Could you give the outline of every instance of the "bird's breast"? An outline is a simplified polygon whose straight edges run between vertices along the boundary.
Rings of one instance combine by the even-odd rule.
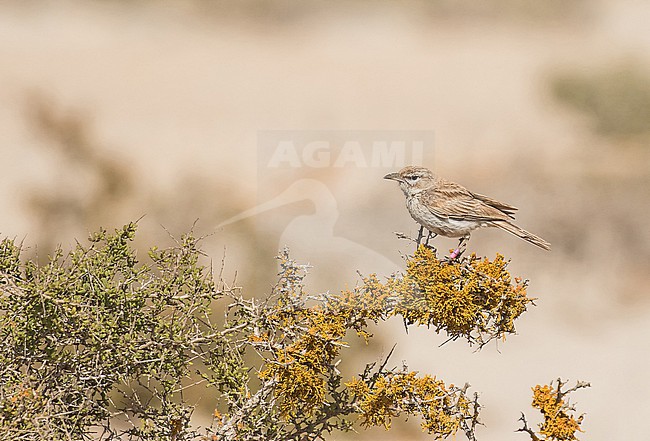
[[[440,217],[436,215],[422,203],[418,194],[408,197],[406,202],[407,208],[412,218],[421,225],[430,231],[443,236],[450,237],[460,237],[466,235],[481,225],[473,220],[465,220],[446,218]]]

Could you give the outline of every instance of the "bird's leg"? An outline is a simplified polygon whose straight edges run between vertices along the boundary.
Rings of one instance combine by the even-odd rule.
[[[421,225],[419,231],[417,239],[417,245],[419,246],[421,243],[422,237],[423,239],[424,226]]]
[[[428,232],[427,237],[425,242],[425,246],[429,247],[429,243],[430,239],[435,238],[437,235],[437,233],[433,233],[432,231],[428,230]]]
[[[450,255],[450,259],[455,259],[459,257],[463,254],[466,249],[466,243],[469,238],[469,235],[466,235],[460,238],[458,246]]]

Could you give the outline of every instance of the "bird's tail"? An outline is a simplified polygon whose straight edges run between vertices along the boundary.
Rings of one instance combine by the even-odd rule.
[[[514,224],[507,221],[495,221],[493,225],[510,233],[520,238],[545,250],[550,250],[550,243],[546,241],[540,237],[533,234],[521,228]]]

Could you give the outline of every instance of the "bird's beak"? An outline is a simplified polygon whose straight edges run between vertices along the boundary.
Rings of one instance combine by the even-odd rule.
[[[399,174],[397,173],[389,173],[383,177],[383,179],[399,181],[401,181],[401,178]]]

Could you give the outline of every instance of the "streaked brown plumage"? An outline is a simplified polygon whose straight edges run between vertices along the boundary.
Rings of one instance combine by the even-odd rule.
[[[550,250],[550,244],[543,239],[519,227],[512,222],[517,208],[480,194],[472,192],[460,185],[435,176],[431,171],[423,167],[407,166],[398,172],[387,175],[383,178],[397,181],[405,195],[407,207],[413,219],[431,232],[448,237],[468,237],[473,230],[482,227],[497,227],[525,240],[545,250]]]

